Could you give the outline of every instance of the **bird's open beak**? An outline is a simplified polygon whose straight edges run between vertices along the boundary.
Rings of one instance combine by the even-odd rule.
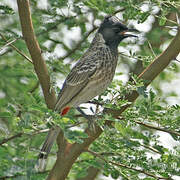
[[[119,33],[125,37],[139,37],[133,34],[130,33],[132,32],[139,33],[139,31],[133,28],[129,28],[131,29],[128,29],[124,31],[123,31]]]

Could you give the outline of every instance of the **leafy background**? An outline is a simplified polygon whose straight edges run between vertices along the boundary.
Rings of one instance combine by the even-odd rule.
[[[176,34],[176,20],[180,15],[180,1],[163,1],[159,0],[143,1],[138,0],[118,1],[105,0],[73,1],[59,0],[39,1],[31,0],[31,11],[34,28],[51,77],[52,85],[58,93],[61,84],[73,65],[82,55],[89,46],[96,30],[106,14],[115,14],[129,27],[134,26],[141,32],[138,39],[123,41],[119,47],[120,54],[116,76],[111,86],[99,99],[93,101],[102,103],[104,107],[119,108],[128,102],[117,98],[132,90],[137,90],[141,95],[133,105],[123,113],[121,119],[115,119],[106,116],[104,119],[114,120],[114,127],[105,127],[103,119],[98,123],[104,130],[103,134],[90,146],[90,150],[97,153],[100,157],[87,152],[82,154],[74,164],[68,177],[70,179],[81,179],[88,174],[89,166],[93,171],[97,170],[99,174],[95,179],[119,179],[156,179],[156,177],[149,176],[132,169],[140,169],[158,176],[166,177],[170,176],[174,179],[180,178],[180,151],[179,147],[180,133],[180,103],[178,82],[180,68],[178,58],[171,63],[166,70],[157,77],[148,89],[143,89],[143,82],[137,79],[137,75],[161,53]],[[52,167],[57,149],[55,144],[50,155],[46,171],[42,172],[35,172],[34,167],[40,147],[44,140],[48,129],[52,125],[48,121],[49,117],[53,116],[53,121],[64,129],[65,135],[69,142],[76,142],[81,143],[83,138],[88,136],[81,130],[88,125],[83,118],[76,118],[77,113],[73,108],[67,116],[62,118],[47,108],[32,64],[12,47],[7,45],[6,39],[9,42],[16,40],[12,44],[27,56],[29,56],[27,48],[21,36],[21,31],[16,2],[3,0],[0,3],[0,76],[0,172],[0,179],[44,179]],[[82,105],[88,109],[92,106],[94,110],[102,110],[93,104]],[[130,169],[115,165],[109,162],[119,163],[129,167]],[[74,125],[79,122],[83,124],[77,128],[67,128]],[[85,111],[91,113],[90,109]],[[152,127],[156,126],[159,130]]]

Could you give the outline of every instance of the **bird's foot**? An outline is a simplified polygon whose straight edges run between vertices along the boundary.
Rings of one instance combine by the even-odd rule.
[[[88,126],[91,130],[95,131],[95,126],[96,122],[95,121],[97,117],[96,115],[87,115],[84,111],[80,109],[80,107],[75,108],[80,112],[82,116],[88,120]]]
[[[95,121],[97,117],[96,115],[87,115],[88,125],[88,126],[91,130],[95,131],[95,129],[96,121]]]

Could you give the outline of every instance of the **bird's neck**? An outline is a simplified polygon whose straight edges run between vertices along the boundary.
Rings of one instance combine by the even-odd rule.
[[[91,43],[90,47],[95,46],[103,46],[101,45],[105,44],[105,40],[104,40],[102,35],[101,34],[97,32],[94,38]]]
[[[94,46],[97,47],[104,47],[108,46],[111,50],[112,51],[115,53],[119,52],[118,51],[118,46],[119,42],[114,42],[116,41],[112,42],[106,42],[103,37],[102,34],[97,32],[90,46],[90,48],[94,48]]]

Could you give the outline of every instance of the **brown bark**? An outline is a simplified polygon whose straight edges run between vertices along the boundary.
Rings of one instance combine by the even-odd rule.
[[[29,0],[17,0],[19,16],[22,30],[23,37],[25,41],[32,59],[35,71],[37,75],[41,85],[45,99],[46,103],[48,108],[53,109],[55,102],[56,99],[54,90],[50,88],[50,77],[44,60],[41,53],[41,49],[40,48],[34,32],[33,27],[30,10]]]

